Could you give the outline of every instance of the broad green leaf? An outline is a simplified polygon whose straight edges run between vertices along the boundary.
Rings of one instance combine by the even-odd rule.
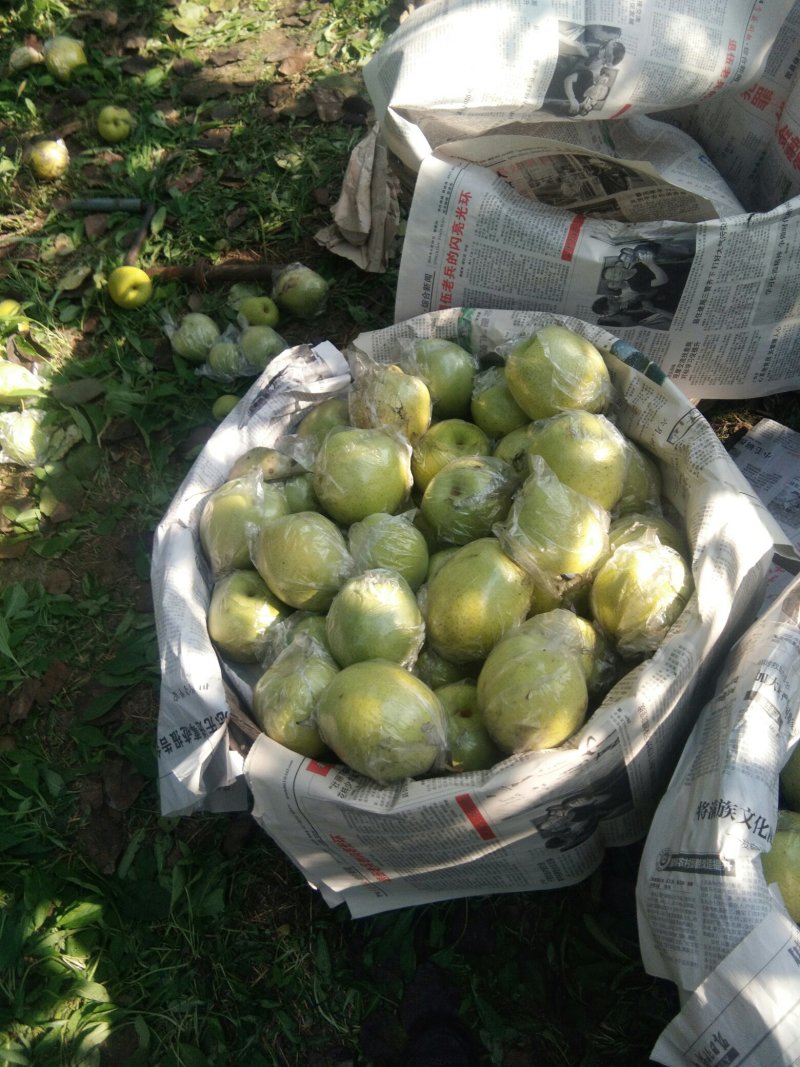
[[[80,929],[94,924],[102,920],[103,914],[103,908],[101,904],[89,901],[84,901],[71,907],[61,915],[58,921],[60,927],[64,929]]]

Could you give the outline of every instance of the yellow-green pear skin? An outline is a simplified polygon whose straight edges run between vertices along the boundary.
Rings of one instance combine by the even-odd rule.
[[[294,608],[317,612],[327,611],[335,595],[352,570],[352,561],[343,534],[327,516],[312,511],[291,513],[269,523],[259,534],[253,543],[253,562],[258,572],[276,596]]]
[[[578,730],[585,720],[588,707],[588,694],[585,671],[578,655],[543,648],[533,635],[517,633],[500,640],[487,657],[478,677],[477,688],[478,703],[488,732],[501,750],[510,754],[558,747]]]
[[[318,697],[338,672],[338,667],[324,647],[311,638],[292,640],[260,677],[253,690],[252,707],[253,716],[260,727],[269,737],[293,751],[309,758],[318,758],[328,752],[316,726],[316,705]]]
[[[277,598],[254,569],[233,570],[214,583],[207,615],[208,634],[214,644],[225,656],[239,663],[260,663],[265,652],[270,628],[291,613],[291,609]]]
[[[338,429],[327,434],[315,457],[313,473],[313,488],[320,503],[327,514],[342,526],[349,526],[375,512],[397,513],[406,501],[412,485],[410,462],[411,446],[399,437],[379,429],[358,427]]]
[[[344,763],[359,773],[383,785],[429,773],[446,752],[446,726],[444,712],[439,698],[426,684],[397,664],[381,660],[369,660],[352,664],[341,670],[320,695],[317,706],[317,720],[321,737]]]
[[[478,702],[476,682],[470,678],[442,686],[435,690],[444,708],[447,720],[448,766],[453,772],[458,773],[486,770],[504,758],[487,731]]]
[[[422,378],[405,372],[398,366],[377,364],[368,368],[358,375],[351,389],[349,401],[349,412],[350,420],[354,426],[364,428],[383,428],[396,431],[402,434],[413,444],[422,436],[431,424],[432,414],[432,401],[430,391]]]
[[[341,586],[327,611],[326,624],[327,644],[338,664],[343,667],[362,660],[383,659],[408,667],[414,662],[424,639],[424,622],[414,594],[407,582],[399,573],[387,568],[375,568],[352,576]]]
[[[593,618],[614,643],[619,654],[628,658],[652,654],[662,642],[668,631],[684,609],[694,587],[691,571],[679,553],[657,540],[644,537],[621,545],[602,566],[596,574],[590,590],[590,604]]]
[[[461,547],[445,561],[428,583],[425,610],[427,642],[446,660],[457,663],[469,663],[484,659],[494,645],[505,633],[524,619],[528,612],[533,591],[533,582],[529,575],[506,554],[495,538],[481,538]]]
[[[792,919],[796,924],[800,924],[800,813],[783,809],[779,811],[776,831],[769,851],[761,854],[761,862],[767,885],[777,883],[787,909]]]
[[[615,507],[622,494],[627,466],[627,449],[625,436],[605,416],[582,410],[569,410],[533,423],[529,429],[527,451],[528,456],[539,455],[563,483],[592,500],[608,511]]]
[[[611,379],[603,357],[591,342],[561,324],[551,324],[542,328],[531,337],[518,342],[507,355],[505,365],[506,382],[513,397],[530,419],[546,418],[564,410],[579,409],[594,413],[605,412],[612,394]]]

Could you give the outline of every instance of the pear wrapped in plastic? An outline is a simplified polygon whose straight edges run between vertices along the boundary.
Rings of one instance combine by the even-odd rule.
[[[6,405],[15,403],[19,400],[43,395],[46,391],[44,382],[29,370],[22,366],[5,359],[0,359],[0,404]]]
[[[585,670],[579,655],[544,647],[534,634],[516,633],[505,637],[490,652],[478,676],[477,689],[478,702],[488,733],[504,753],[517,753],[557,747],[565,742],[585,721],[589,701]]]
[[[606,693],[617,677],[619,669],[619,661],[609,641],[593,622],[563,607],[550,610],[531,616],[520,625],[519,632],[536,640],[540,647],[554,651],[577,655],[584,670],[590,695],[601,696]]]
[[[397,663],[406,668],[412,666],[423,643],[425,630],[423,618],[413,592],[403,577],[394,570],[378,568],[355,575],[346,581],[334,598],[327,613],[326,625],[327,643],[337,663],[343,667],[363,660],[382,659]]]
[[[252,556],[255,567],[274,594],[294,608],[315,612],[327,612],[335,595],[353,569],[352,560],[344,537],[339,529],[327,516],[312,511],[291,513],[273,520],[256,535],[252,544]]]
[[[364,428],[382,428],[397,431],[414,444],[430,426],[432,417],[432,399],[428,387],[421,377],[407,373],[397,364],[383,364],[351,356],[351,365],[354,377],[354,382],[349,395],[349,417],[354,426]]]
[[[412,590],[416,591],[426,578],[429,562],[429,554],[426,539],[406,515],[395,515],[379,512],[367,516],[362,520],[351,525],[348,534],[349,547],[357,572],[380,568],[392,568],[406,580]]]
[[[642,538],[624,543],[613,552],[596,574],[590,592],[590,604],[593,617],[614,642],[620,655],[629,658],[651,655],[656,650],[685,607],[694,587],[691,570],[678,552],[652,535],[645,534]]]
[[[534,585],[530,576],[504,552],[496,538],[482,538],[460,547],[437,571],[427,583],[423,611],[425,617],[427,641],[440,656],[452,663],[470,664],[483,660],[499,639],[524,619],[530,608]]]
[[[420,503],[420,511],[439,541],[447,544],[464,545],[471,541],[491,535],[494,525],[504,520],[509,512],[519,480],[512,466],[501,459],[489,456],[473,456],[452,460],[436,473],[426,487]]]
[[[612,395],[612,384],[608,370],[600,352],[589,340],[560,324],[552,324],[543,327],[532,336],[513,343],[505,357],[505,371],[508,387],[515,400],[531,419],[546,418],[565,410],[580,409],[593,413],[601,413],[606,410]]]
[[[452,460],[473,456],[490,456],[492,452],[490,439],[477,425],[463,419],[451,418],[433,423],[416,443],[412,451],[411,468],[414,484],[420,491],[424,492],[434,475]]]
[[[258,471],[224,482],[207,497],[201,513],[198,528],[201,544],[216,579],[232,570],[252,567],[250,541],[255,531],[274,519],[289,513],[289,507],[282,487],[276,483],[264,483]]]
[[[376,512],[395,514],[406,504],[412,483],[410,464],[411,448],[408,442],[397,436],[379,429],[355,428],[332,429],[324,439],[313,462],[313,488],[322,507],[339,525],[348,526]]]
[[[561,482],[540,456],[533,456],[531,462],[531,473],[517,494],[507,521],[495,527],[495,533],[508,554],[533,575],[544,589],[557,592],[565,580],[587,578],[607,552],[607,533],[610,522],[609,513],[592,500]]]
[[[442,702],[447,720],[448,768],[456,773],[460,773],[488,769],[504,757],[488,733],[478,702],[476,681],[469,679],[463,679],[436,689],[436,694]]]
[[[280,653],[260,677],[253,690],[252,707],[253,716],[260,727],[269,737],[293,751],[309,758],[317,758],[325,754],[327,749],[319,734],[316,721],[316,707],[319,696],[338,672],[339,668],[325,648],[317,641],[305,635],[298,635]]]
[[[233,570],[217,581],[213,587],[207,617],[207,628],[211,640],[224,655],[238,663],[255,664],[263,661],[267,646],[269,630],[278,621],[288,616],[291,609],[277,598],[253,569]]]
[[[478,367],[478,359],[457,343],[441,338],[434,337],[400,341],[403,352],[402,364],[405,369],[421,378],[428,387],[433,402],[433,419],[440,420],[455,418],[467,419],[469,415],[473,383]]]
[[[526,451],[529,457],[540,455],[562,482],[610,511],[618,502],[624,489],[628,458],[626,439],[611,421],[603,415],[577,409],[567,411],[533,422],[529,429]]]
[[[441,701],[427,685],[396,663],[380,660],[370,660],[351,664],[339,672],[320,695],[317,706],[317,720],[320,736],[342,761],[354,770],[382,785],[424,775],[443,765],[446,749],[446,721]]]
[[[471,419],[488,437],[496,439],[524,426],[531,420],[512,395],[507,381],[505,368],[501,366],[490,366],[475,375],[470,406]]]

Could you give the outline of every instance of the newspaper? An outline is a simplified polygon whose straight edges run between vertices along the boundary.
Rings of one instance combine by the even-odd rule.
[[[288,353],[270,366],[210,439],[159,526],[153,555],[153,581],[162,664],[162,689],[159,724],[161,806],[165,815],[243,803],[242,786],[252,794],[254,817],[331,905],[345,902],[354,916],[442,899],[561,886],[581,881],[599,864],[606,845],[627,843],[645,836],[649,820],[694,721],[700,698],[727,646],[755,615],[776,542],[791,551],[786,539],[695,407],[643,354],[603,330],[577,320],[529,312],[452,309],[357,337],[355,350],[385,362],[393,357],[399,337],[436,336],[456,339],[485,361],[506,341],[558,320],[601,346],[616,388],[611,416],[625,433],[648,448],[660,462],[666,498],[683,519],[693,551],[694,596],[656,654],[622,678],[578,734],[559,749],[512,757],[486,771],[378,786],[344,767],[301,758],[252,729],[248,745],[237,746],[231,724],[246,711],[254,677],[217,657],[203,624],[211,584],[196,532],[203,497],[220,483],[236,455],[252,445],[274,443],[291,428],[311,399],[342,388],[344,359],[331,345]]]
[[[800,932],[784,911],[777,887],[767,887],[758,858],[770,845],[779,807],[779,771],[800,739],[800,579],[774,561],[756,622],[738,642],[721,671],[714,696],[699,718],[648,833],[637,886],[640,942],[647,972],[672,980],[687,999],[681,1012],[660,1037],[651,1056],[668,1067],[713,1067],[743,1063],[749,1054],[759,1066],[796,1064],[800,1053]],[[800,433],[764,418],[731,449],[731,456],[800,552]]]
[[[454,306],[531,309],[574,316],[604,327],[648,353],[689,397],[726,398],[756,397],[797,388],[800,376],[795,354],[800,340],[800,257],[800,3],[712,2],[693,4],[648,2],[501,4],[435,1],[412,14],[364,70],[384,140],[415,182],[399,268],[395,321]],[[607,97],[576,108],[569,95],[616,47]]]
[[[654,0],[534,0],[523,5],[512,0],[435,0],[415,10],[364,68],[364,78],[388,146],[408,167],[415,168],[439,145],[455,139],[500,132],[517,132],[520,123],[609,118],[679,107],[749,86],[764,68],[771,47],[792,6],[792,0],[777,0],[769,5],[760,0]]]

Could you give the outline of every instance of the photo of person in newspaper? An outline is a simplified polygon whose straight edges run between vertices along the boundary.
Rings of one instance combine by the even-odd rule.
[[[619,27],[596,24],[582,24],[559,20],[559,52],[554,73],[545,94],[544,108],[560,115],[583,116],[602,108],[617,76],[617,68],[625,56],[625,47],[620,39],[621,31]]]
[[[597,324],[608,328],[632,326],[643,326],[653,329],[668,330],[684,290],[694,255],[694,239],[681,239],[677,241],[653,242],[640,242],[633,246],[622,247],[616,255],[604,257],[597,298],[592,305]]]
[[[621,752],[619,737],[613,735],[594,749],[594,738],[589,738],[587,760],[593,765],[585,769],[589,779],[587,788],[561,797],[558,802],[548,805],[542,813],[534,816],[532,823],[543,837],[546,849],[569,851],[590,838],[602,820],[619,816],[633,810],[633,799],[627,772]],[[601,763],[608,765],[602,773],[598,769]]]

